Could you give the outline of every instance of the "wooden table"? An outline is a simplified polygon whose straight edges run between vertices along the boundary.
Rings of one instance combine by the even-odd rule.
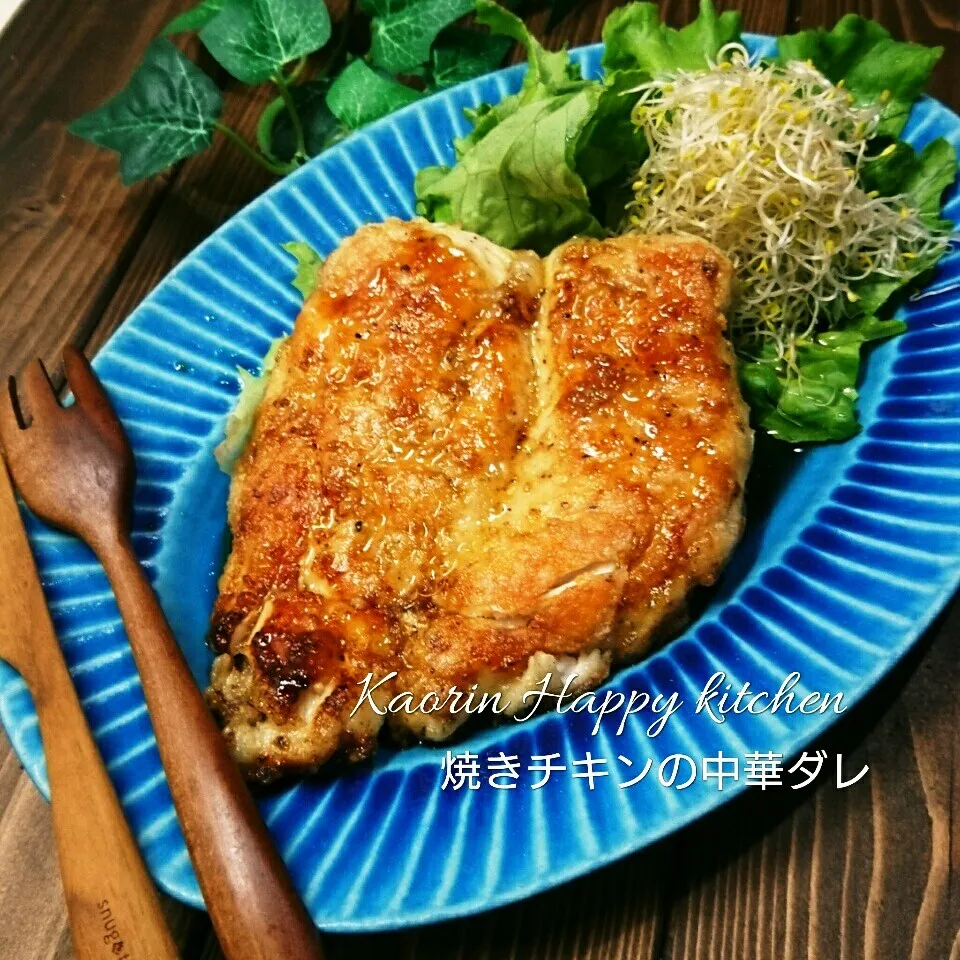
[[[957,655],[960,603],[956,600],[906,662],[820,745],[871,765],[869,776],[848,790],[753,791],[661,845],[557,890],[478,918],[398,934],[326,938],[331,957],[479,958],[629,960],[773,960],[777,958],[943,960],[960,956],[960,659]],[[160,26],[190,0],[29,0],[0,40],[0,319],[3,372],[12,372],[38,353],[52,366],[67,341],[95,351],[157,281],[207,234],[266,185],[263,173],[223,144],[161,177],[130,190],[121,187],[112,157],[68,136],[65,124],[122,86]],[[49,812],[0,734],[0,959],[37,960],[72,956],[51,838]],[[946,47],[932,93],[960,109],[960,0],[743,0],[746,28],[771,34],[831,23],[850,10],[875,17],[900,36]],[[586,3],[557,28],[543,35],[544,15],[532,19],[550,47],[595,42],[613,0]],[[168,900],[169,915],[187,960],[220,956],[205,916]],[[248,130],[263,102],[254,97],[232,101],[230,120]],[[696,0],[665,0],[667,18],[678,25],[690,21]]]

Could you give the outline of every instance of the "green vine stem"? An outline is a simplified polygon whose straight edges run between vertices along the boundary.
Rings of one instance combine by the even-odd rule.
[[[286,80],[288,84],[292,84],[296,82],[302,74],[308,62],[308,57],[305,55],[296,61],[290,71],[286,75]]]
[[[302,123],[287,81],[280,71],[273,78],[276,85],[290,115],[293,127],[296,144],[296,149],[293,161],[298,165],[307,158],[304,132]]]
[[[225,136],[245,154],[274,175],[279,176],[284,176],[296,169],[299,164],[293,161],[283,164],[269,159],[249,145],[243,137],[230,127],[219,121],[214,122],[214,128]]]
[[[273,127],[277,116],[286,106],[282,96],[278,96],[263,109],[258,121],[256,134],[259,147],[265,156],[275,162],[279,162],[272,151],[272,139]]]

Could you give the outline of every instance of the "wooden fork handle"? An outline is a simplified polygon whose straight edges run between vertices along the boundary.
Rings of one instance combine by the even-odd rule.
[[[75,954],[78,960],[113,960],[125,956],[133,960],[176,960],[179,954],[171,937],[156,894],[89,729],[59,648],[46,654],[42,680],[35,696],[51,792],[53,826]],[[56,655],[59,665],[50,661]]]
[[[227,960],[318,960],[321,956],[316,931],[271,840],[251,796],[200,693],[128,540],[124,538],[96,546],[114,590],[139,672],[165,772],[186,842],[214,928]]]

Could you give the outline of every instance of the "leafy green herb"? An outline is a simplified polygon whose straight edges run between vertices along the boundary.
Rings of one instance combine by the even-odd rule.
[[[356,129],[420,98],[420,93],[374,70],[361,60],[355,60],[344,69],[334,82],[327,96],[327,104],[332,113],[349,129]]]
[[[73,134],[120,153],[120,169],[123,182],[128,185],[157,173],[169,166],[208,147],[222,109],[222,98],[219,90],[210,78],[181,54],[169,40],[159,38],[150,45],[141,64],[124,90],[102,106],[73,122],[69,128]]]
[[[655,5],[639,3],[618,10],[608,18],[605,36],[612,26],[607,77],[603,82],[584,79],[565,51],[546,51],[518,17],[489,0],[477,0],[477,21],[525,46],[529,67],[519,92],[497,104],[466,112],[474,130],[454,142],[457,164],[452,168],[429,168],[418,175],[416,185],[418,212],[432,219],[457,222],[507,246],[528,246],[544,252],[575,233],[602,235],[605,227],[615,226],[623,216],[622,196],[628,173],[642,162],[647,149],[644,137],[630,121],[631,99],[623,94],[650,77],[650,71],[703,68],[725,43],[739,38],[739,15],[727,14],[717,16],[709,0],[703,0],[699,18],[680,32],[660,25]]]
[[[432,44],[443,29],[473,10],[473,0],[415,0],[401,8],[373,19],[371,29],[372,34],[370,56],[372,63],[391,74],[403,73],[428,61]]]
[[[897,320],[883,321],[868,315],[797,346],[794,369],[787,371],[785,364],[776,362],[771,349],[766,357],[740,364],[739,374],[744,396],[751,407],[758,426],[788,443],[842,441],[860,431],[856,414],[857,384],[862,346],[872,341],[897,335],[906,329],[906,325]]]
[[[602,234],[602,227],[591,211],[587,186],[576,167],[585,134],[595,131],[594,119],[605,90],[601,84],[584,80],[565,52],[548,52],[534,39],[520,19],[488,0],[477,0],[477,21],[521,43],[528,52],[528,71],[519,92],[496,105],[467,112],[475,127],[469,135],[455,142],[458,163],[452,168],[434,167],[421,171],[416,179],[417,211],[431,219],[458,223],[504,245],[547,251],[560,239],[576,233]]]
[[[166,25],[162,32],[165,37],[179,33],[199,31],[220,12],[224,4],[224,0],[203,0],[198,5],[176,17]]]
[[[912,275],[906,279],[871,278],[854,285],[858,300],[845,306],[849,318],[837,328],[817,334],[812,341],[800,344],[791,370],[769,350],[757,360],[740,364],[740,383],[759,427],[788,442],[841,441],[860,431],[856,415],[857,385],[862,345],[905,332],[907,326],[898,319],[879,319],[875,313],[906,283],[934,267],[937,257],[914,261]],[[951,226],[940,218],[942,192],[954,181],[958,167],[955,149],[943,139],[932,142],[918,155],[909,144],[898,142],[864,165],[862,174],[863,188],[887,196],[900,196],[932,225]]]
[[[563,93],[570,89],[567,84],[583,85],[583,81],[578,66],[572,63],[566,50],[552,52],[545,50],[518,17],[491,0],[476,0],[475,6],[477,22],[490,28],[493,33],[511,38],[523,46],[528,56],[528,69],[519,95],[525,103],[547,92]]]
[[[594,113],[602,91],[596,85],[577,92],[545,98],[523,106],[493,129],[451,169],[428,168],[417,175],[418,212],[432,219],[459,223],[508,247],[528,247],[545,253],[555,244],[558,236],[567,237],[577,233],[602,234],[601,226],[592,215],[586,187],[574,168],[577,146],[583,132]]]
[[[834,83],[843,82],[859,103],[882,105],[879,135],[895,137],[902,131],[913,103],[925,88],[933,69],[943,52],[941,47],[930,47],[894,40],[886,29],[877,23],[850,13],[841,19],[832,30],[810,30],[779,38],[779,60],[809,60]]]
[[[279,350],[286,341],[287,337],[281,337],[274,341],[264,359],[260,375],[255,375],[241,368],[237,370],[240,383],[240,391],[236,404],[227,419],[224,438],[214,450],[215,459],[223,472],[232,473],[235,464],[243,452],[252,430],[257,411],[266,393],[270,377],[275,366]]]
[[[284,65],[319,49],[325,45],[331,34],[331,22],[323,0],[226,0],[221,11],[203,27],[200,33],[201,40],[218,62],[237,79],[249,84],[258,84],[275,77]]]
[[[606,70],[637,70],[645,72],[650,78],[678,70],[692,71],[705,68],[709,60],[715,60],[723,45],[741,40],[741,17],[738,12],[728,11],[718,15],[710,0],[701,0],[699,15],[690,25],[678,30],[661,23],[657,6],[652,3],[633,3],[613,11],[604,24],[602,36],[605,47],[602,63]]]
[[[296,272],[292,284],[303,296],[306,301],[315,290],[318,280],[318,271],[323,262],[323,258],[308,244],[302,241],[293,241],[283,244],[282,248],[296,258]]]
[[[457,27],[449,27],[440,34],[433,48],[431,56],[432,89],[443,89],[482,75],[496,69],[502,62],[513,42],[510,38]]]

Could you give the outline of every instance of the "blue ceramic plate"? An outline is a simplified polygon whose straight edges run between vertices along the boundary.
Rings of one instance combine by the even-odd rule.
[[[803,691],[843,692],[849,703],[861,697],[904,654],[956,589],[960,572],[960,290],[949,289],[960,277],[960,253],[947,256],[926,297],[907,306],[908,333],[874,350],[862,394],[863,433],[848,443],[775,458],[763,447],[752,468],[748,531],[708,607],[687,632],[646,661],[616,674],[606,688],[679,695],[687,702],[655,739],[636,721],[618,737],[612,724],[591,737],[592,717],[552,714],[475,733],[467,743],[476,754],[563,755],[568,763],[588,751],[609,760],[612,775],[589,791],[586,780],[560,777],[534,791],[525,775],[517,790],[441,791],[441,749],[381,750],[373,763],[330,777],[298,782],[262,800],[269,827],[318,925],[340,931],[394,928],[468,914],[536,893],[641,848],[719,805],[739,787],[699,781],[683,791],[661,787],[653,774],[632,789],[617,788],[628,772],[615,758],[622,754],[640,765],[678,753],[696,757],[764,750],[793,755],[826,727],[832,715],[740,715],[720,725],[692,713],[692,703],[712,673],[723,669],[729,682],[774,691],[791,671],[801,671]],[[100,353],[95,364],[132,438],[139,469],[135,521],[135,544],[201,685],[212,660],[203,638],[226,545],[225,504],[228,482],[211,457],[238,390],[237,365],[255,371],[272,340],[290,329],[301,305],[281,242],[303,238],[325,255],[363,223],[413,214],[413,176],[421,166],[452,160],[451,138],[468,129],[461,110],[517,90],[523,71],[516,67],[427,99],[356,134],[271,189],[200,246],[150,295]],[[194,906],[202,904],[166,786],[130,652],[102,571],[83,546],[28,519],[31,538],[59,633],[90,721],[153,875],[167,892]],[[22,680],[5,666],[0,674],[0,716],[24,765],[44,794],[47,786],[36,716]],[[924,99],[912,114],[908,138],[919,146],[942,134],[960,148],[960,120],[940,104]],[[599,74],[600,48],[575,52],[587,75]],[[752,47],[769,51],[773,41],[753,38]],[[956,197],[947,214],[960,219]]]

